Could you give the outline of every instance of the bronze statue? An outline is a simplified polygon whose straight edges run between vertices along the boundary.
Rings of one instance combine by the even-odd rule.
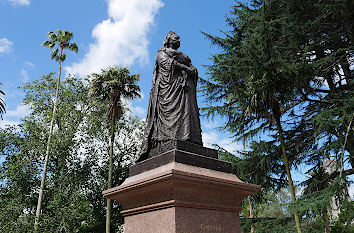
[[[165,38],[163,42],[163,48],[159,49],[156,56],[156,61],[154,69],[152,89],[150,93],[146,128],[145,128],[140,157],[137,161],[142,161],[148,158],[150,150],[155,147],[170,140],[181,140],[190,142],[195,144],[202,145],[201,131],[198,107],[196,97],[196,89],[198,77],[198,70],[193,66],[189,57],[183,53],[177,50],[180,46],[180,38],[175,32],[170,31]]]

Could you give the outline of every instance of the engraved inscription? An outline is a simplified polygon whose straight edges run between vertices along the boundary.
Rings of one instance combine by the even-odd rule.
[[[204,231],[215,231],[213,232],[217,231],[221,231],[222,229],[222,227],[218,225],[212,225],[200,224],[200,229]]]

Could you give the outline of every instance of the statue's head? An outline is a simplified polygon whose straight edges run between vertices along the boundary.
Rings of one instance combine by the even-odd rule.
[[[176,33],[173,31],[169,31],[165,38],[163,42],[163,47],[167,47],[175,49],[178,49],[180,46],[180,38],[177,33]]]

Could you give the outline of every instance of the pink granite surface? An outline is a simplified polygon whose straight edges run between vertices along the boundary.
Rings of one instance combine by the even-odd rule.
[[[175,213],[174,208],[159,209],[161,210],[142,213],[125,217],[124,232],[127,233],[176,233],[175,224]]]
[[[148,212],[127,216],[125,219],[125,233],[200,233],[206,232],[213,233],[241,233],[239,221],[238,212],[199,209],[195,208],[177,207],[172,207],[149,212]]]
[[[239,180],[235,175],[173,162],[164,166],[130,177],[120,186],[102,192],[106,197],[117,201],[122,205],[123,209],[122,214],[125,215],[125,233],[151,232],[156,233],[188,233],[207,232],[236,233],[240,232],[239,215],[242,199],[249,195],[257,192],[260,188],[259,186],[245,183]]]

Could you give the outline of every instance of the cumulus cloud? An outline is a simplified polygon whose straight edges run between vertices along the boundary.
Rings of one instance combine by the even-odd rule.
[[[217,144],[218,134],[214,132],[203,132],[202,135],[202,139],[205,145],[206,144],[208,145]]]
[[[6,112],[6,116],[9,117],[17,117],[21,118],[30,114],[30,109],[28,105],[18,105],[16,109],[14,110],[9,110]]]
[[[239,143],[234,141],[230,138],[222,138],[222,135],[219,134],[215,132],[206,132],[202,133],[202,139],[205,147],[206,146],[216,144],[221,147],[227,151],[231,153],[234,153],[238,151],[242,150],[242,145]]]
[[[21,82],[28,82],[29,81],[29,77],[27,71],[28,70],[22,69],[20,71],[21,78],[22,76]]]
[[[151,27],[154,23],[154,19],[159,9],[164,4],[159,0],[108,0],[108,14],[109,18],[96,25],[92,32],[92,36],[96,42],[89,45],[89,50],[85,55],[82,61],[71,65],[70,67],[66,67],[66,71],[71,74],[85,75],[94,72],[98,72],[102,69],[110,65],[116,64],[124,66],[128,66],[132,64],[136,61],[142,62],[146,62],[148,58],[148,33]]]
[[[14,6],[28,6],[30,4],[30,0],[7,0]]]
[[[23,66],[23,67],[20,71],[20,76],[22,77],[21,82],[28,82],[30,78],[28,73],[28,69],[31,69],[36,66],[32,63],[28,61],[26,61]]]
[[[28,105],[19,105],[13,110],[7,110],[5,114],[3,115],[4,119],[2,120],[0,120],[0,128],[4,128],[7,126],[18,126],[20,122],[20,119],[24,117],[29,115],[31,112],[31,111]]]
[[[27,60],[24,64],[26,68],[27,67],[32,68],[36,66],[32,63],[28,61]]]
[[[209,130],[215,129],[219,127],[221,125],[216,121],[204,121],[204,125],[203,123],[204,128],[208,129]]]
[[[0,41],[0,54],[7,53],[11,52],[12,50],[13,42],[9,40],[6,38],[1,38]]]
[[[131,107],[131,112],[132,110],[133,115],[135,115],[141,118],[146,118],[147,114],[147,110],[144,108],[137,106],[135,107]]]
[[[5,120],[0,120],[0,128],[4,129],[5,128],[7,127],[5,126],[18,126],[20,122],[15,120],[11,120],[3,119]]]

